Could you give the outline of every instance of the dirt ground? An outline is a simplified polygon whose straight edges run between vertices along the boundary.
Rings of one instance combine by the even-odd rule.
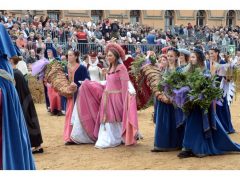
[[[129,170],[142,170],[146,169],[159,170],[172,169],[170,170],[187,169],[197,170],[200,169],[226,169],[224,170],[233,169],[240,169],[240,154],[231,154],[218,156],[214,156],[202,158],[194,158],[180,159],[176,156],[180,151],[155,153],[149,152],[153,148],[154,132],[154,125],[151,119],[151,113],[153,112],[153,108],[151,107],[143,111],[138,112],[140,130],[144,138],[135,146],[128,147],[122,146],[114,148],[102,150],[97,149],[92,145],[81,145],[65,146],[63,140],[64,116],[60,117],[54,117],[49,115],[46,111],[44,104],[36,104],[36,108],[38,113],[39,118],[44,141],[43,145],[45,153],[34,155],[36,163],[37,169],[42,170]],[[238,97],[238,101],[235,101],[231,107],[234,128],[236,129],[237,133],[231,135],[231,139],[236,142],[240,143],[240,97]]]

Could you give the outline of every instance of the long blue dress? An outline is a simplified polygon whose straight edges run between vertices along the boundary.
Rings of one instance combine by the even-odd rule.
[[[225,131],[220,121],[213,108],[212,106],[210,110],[208,115],[204,115],[200,107],[195,107],[192,112],[191,112],[187,118],[186,123],[184,136],[183,143],[183,148],[186,150],[190,150],[194,153],[193,154],[199,157],[201,157],[211,155],[217,155],[235,151],[240,152],[240,145],[233,142],[231,140],[228,136],[228,135]]]
[[[231,118],[231,114],[229,106],[227,102],[227,98],[225,96],[223,99],[223,106],[217,105],[216,110],[217,115],[224,129],[227,133],[234,133],[235,131],[232,124]],[[226,62],[224,60],[220,60],[219,64],[225,64]],[[225,77],[218,76],[218,80],[220,81]]]
[[[175,109],[173,105],[164,103],[158,100],[156,102],[156,117],[155,132],[154,145],[154,149],[158,150],[165,151],[177,150],[182,148],[182,143],[184,131],[183,127],[181,125],[178,129],[176,125]]]
[[[6,73],[6,77],[0,77],[0,86],[2,93],[2,143],[2,165],[4,170],[34,170],[35,166],[33,157],[31,149],[31,146],[27,129],[23,113],[16,90],[13,83],[10,79],[13,79],[13,71],[8,61],[7,57],[12,57],[17,54],[10,38],[4,26],[0,23],[0,70],[4,70]],[[9,76],[9,80],[5,79]]]
[[[170,151],[180,149],[182,148],[182,143],[184,132],[184,126],[180,125],[181,123],[182,125],[183,114],[181,110],[182,109],[177,109],[171,104],[167,104],[162,102],[158,100],[156,100],[154,113],[155,117],[155,129],[154,148],[155,150],[164,151]],[[178,118],[179,122],[176,122]],[[178,117],[175,116],[177,115]]]

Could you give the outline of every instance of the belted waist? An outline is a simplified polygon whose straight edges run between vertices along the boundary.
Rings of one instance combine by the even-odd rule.
[[[119,90],[106,90],[102,93],[109,94],[114,94],[121,93],[123,91]]]

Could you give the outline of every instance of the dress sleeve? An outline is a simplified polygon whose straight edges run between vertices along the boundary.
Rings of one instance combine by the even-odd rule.
[[[126,68],[122,63],[117,69],[117,71],[118,71],[121,84],[122,90],[121,88],[122,92],[122,97],[124,103],[125,101],[125,99],[127,95],[128,91],[128,85],[129,77],[128,72]]]

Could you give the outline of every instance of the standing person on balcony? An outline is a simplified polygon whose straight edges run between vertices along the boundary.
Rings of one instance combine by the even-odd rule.
[[[118,24],[118,20],[116,18],[113,23],[111,25],[111,38],[113,38],[113,37],[117,39],[119,39],[119,29],[120,29]]]
[[[97,26],[95,31],[94,32],[94,36],[99,40],[101,40],[103,35],[102,36],[102,32],[99,30],[99,26]]]
[[[35,62],[36,62],[37,58],[36,60],[36,54],[34,49],[32,49],[29,51],[30,55],[27,59],[26,62],[27,65],[29,65]]]
[[[43,42],[43,38],[41,34],[37,34],[36,37],[37,38],[36,43],[36,48],[40,48],[45,49],[46,47],[45,43]]]
[[[81,26],[77,28],[77,34],[76,34],[78,41],[78,49],[82,55],[88,54],[87,53],[87,49],[88,37],[86,32],[84,32],[84,28],[85,27]]]
[[[109,19],[108,18],[104,20],[102,24],[102,33],[105,38],[106,34],[106,33],[110,33],[111,28]]]
[[[27,44],[27,41],[24,37],[24,36],[23,32],[20,32],[20,34],[16,41],[16,43],[17,47],[21,49],[26,48]]]
[[[152,30],[147,36],[146,38],[147,42],[147,44],[156,44],[155,40],[156,40],[155,30]]]

